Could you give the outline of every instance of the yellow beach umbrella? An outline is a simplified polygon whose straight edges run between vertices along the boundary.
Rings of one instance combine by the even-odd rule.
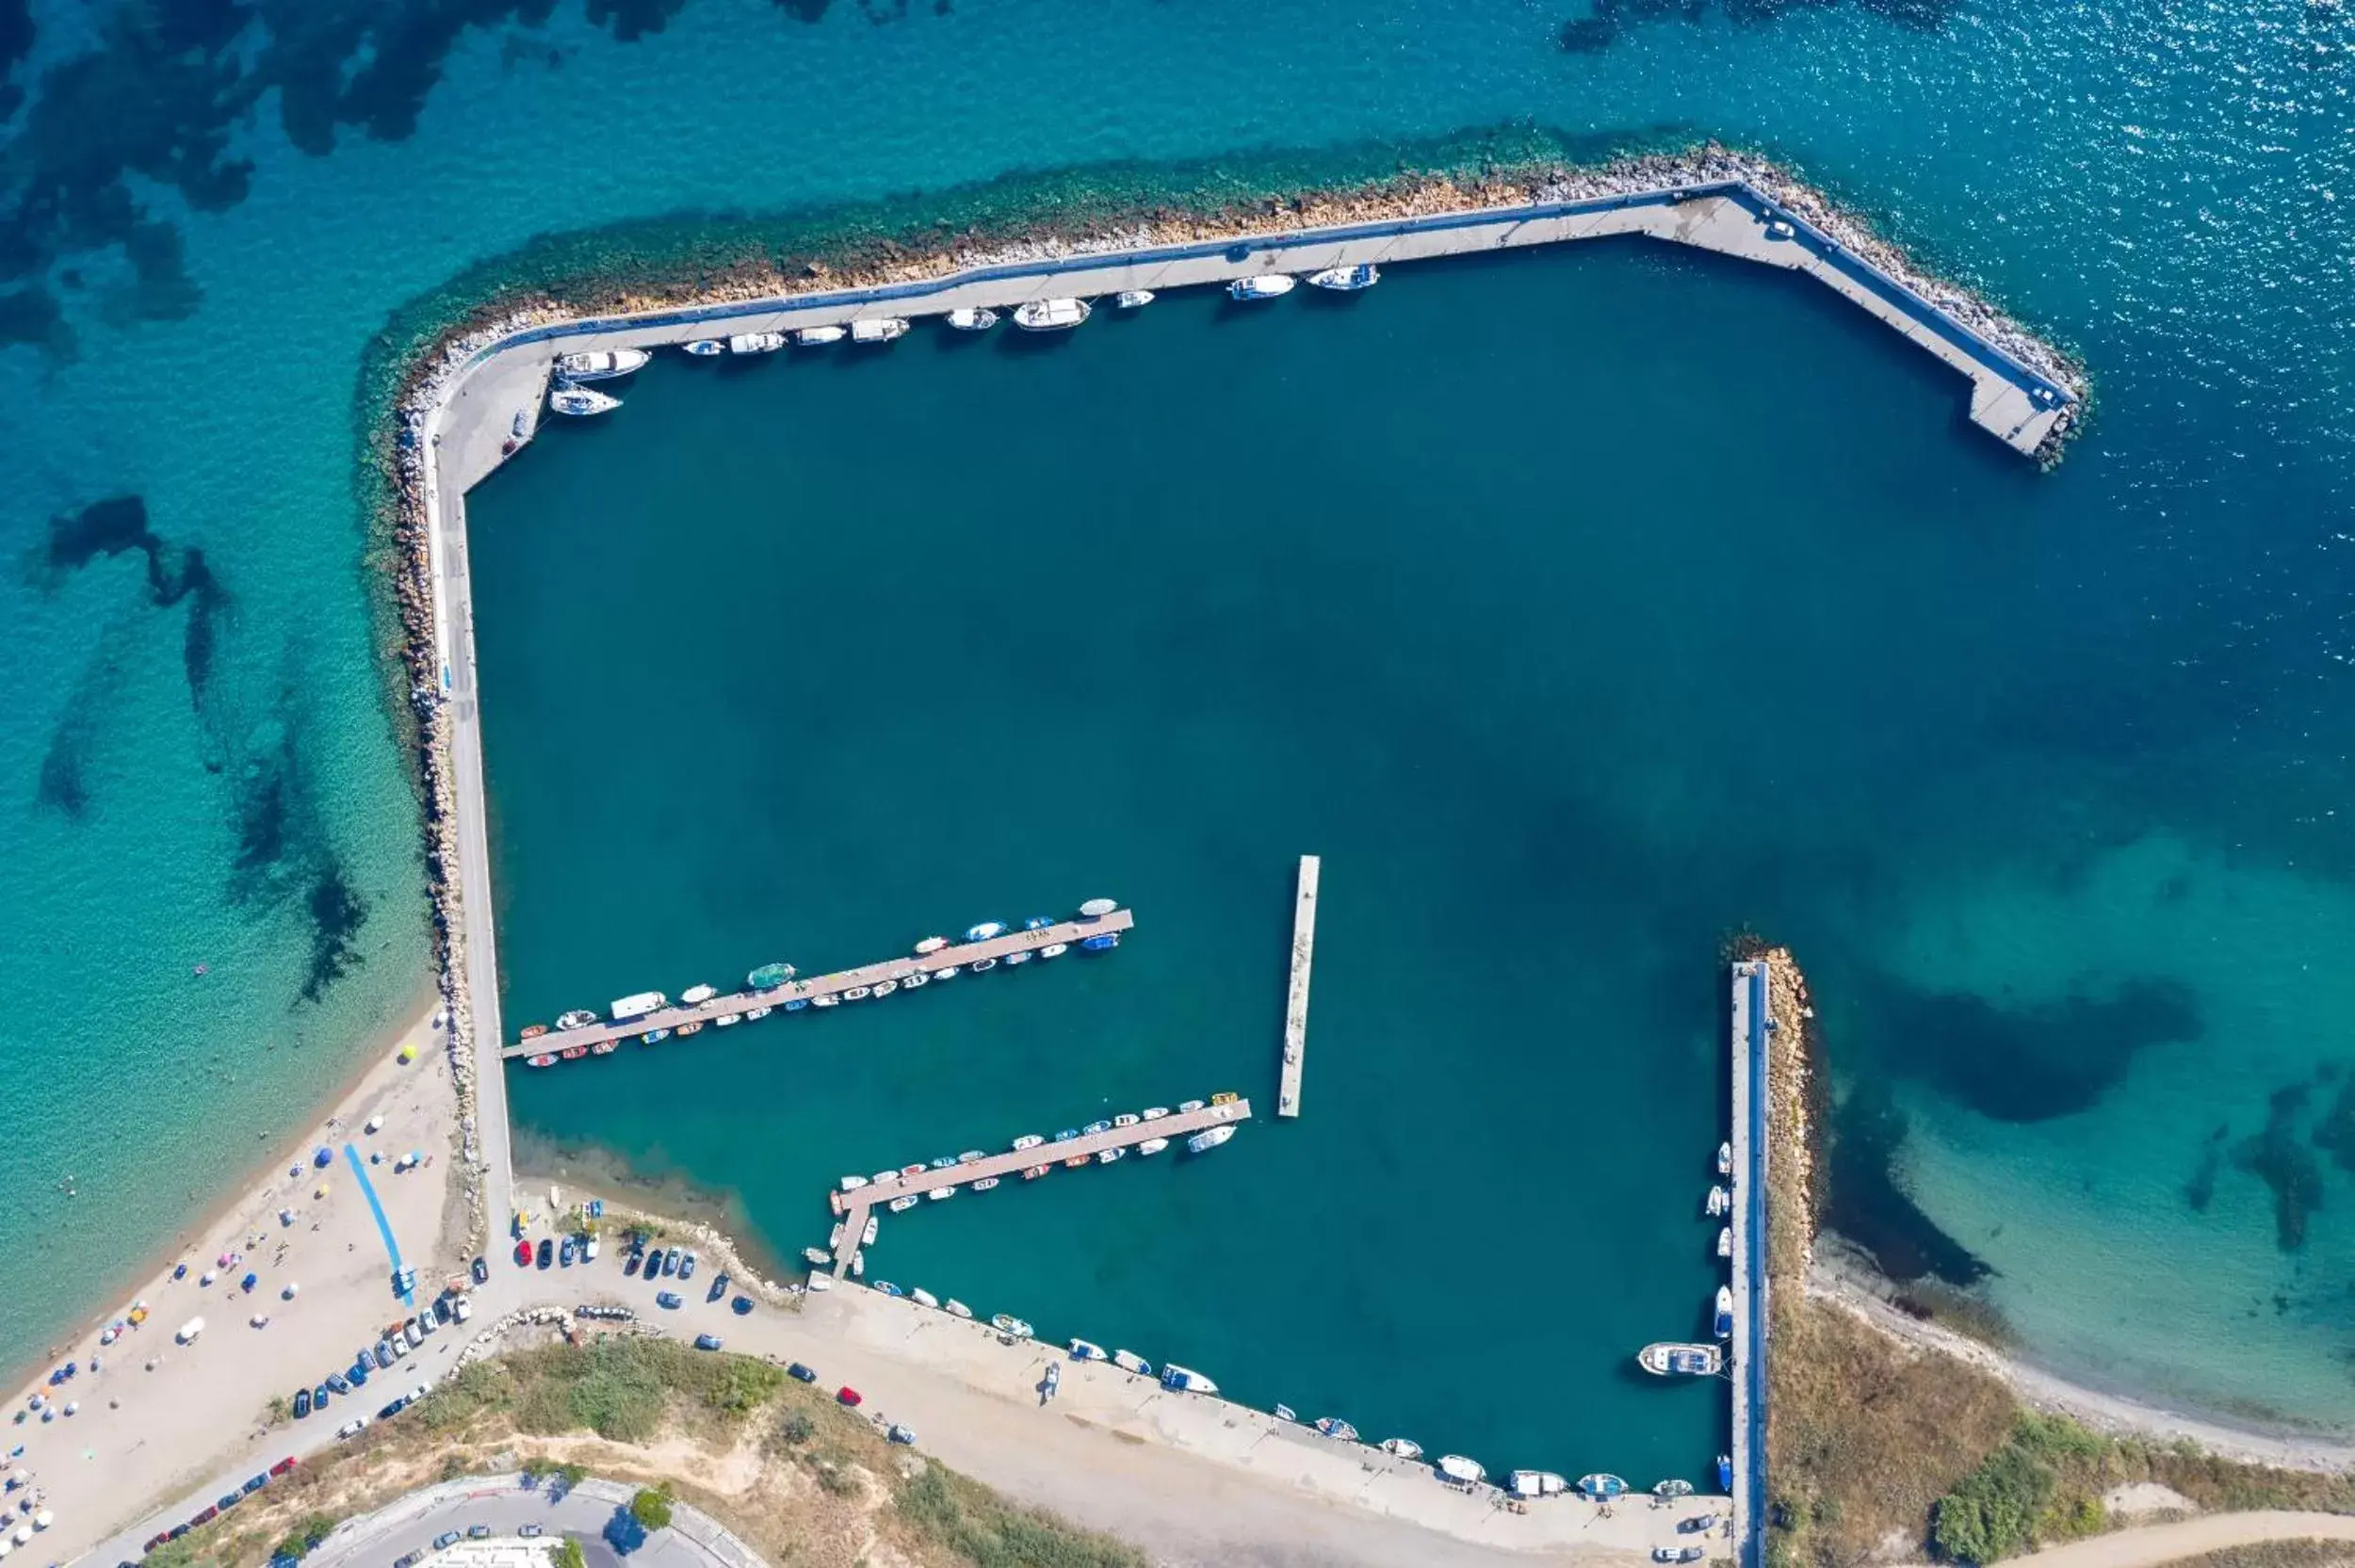
[[[413,1044],[404,1044],[400,1049],[398,1059],[403,1065],[414,1061],[417,1055],[417,1048]]]

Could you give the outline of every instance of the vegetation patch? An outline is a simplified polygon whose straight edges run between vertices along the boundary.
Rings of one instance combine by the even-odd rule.
[[[933,1464],[901,1483],[893,1508],[899,1518],[925,1537],[953,1550],[962,1560],[982,1568],[1144,1568],[1147,1559],[1135,1549],[1113,1539],[1080,1529],[1046,1514],[1014,1508],[986,1489]]]
[[[2355,1568],[2355,1543],[2307,1538],[2248,1544],[2173,1560],[2163,1568]]]

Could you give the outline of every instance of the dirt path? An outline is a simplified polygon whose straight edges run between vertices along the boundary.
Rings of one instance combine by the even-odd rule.
[[[2126,1529],[2039,1551],[2013,1561],[2034,1564],[2036,1568],[2149,1568],[2228,1547],[2261,1542],[2317,1538],[2355,1543],[2355,1516],[2317,1512],[2266,1511],[2214,1514],[2179,1522]]]

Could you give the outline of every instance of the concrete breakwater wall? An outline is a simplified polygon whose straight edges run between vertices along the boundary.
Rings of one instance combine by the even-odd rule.
[[[603,315],[548,297],[497,310],[434,341],[402,379],[390,469],[394,590],[417,734],[435,954],[462,1113],[460,1136],[476,1245],[512,1210],[498,1023],[463,494],[535,432],[554,356],[562,350],[674,344],[696,337],[1078,294],[1216,283],[1249,272],[1418,258],[1626,234],[1716,251],[1813,276],[1970,379],[1973,420],[2037,461],[2052,462],[2077,421],[2086,383],[2065,354],[1984,300],[1928,276],[1826,198],[1768,161],[1717,147],[1584,169],[1555,165],[1501,172],[1475,182],[1413,177],[1209,215],[1159,212],[1074,235],[1054,233],[1052,214],[1026,239],[892,255],[838,276],[824,259],[710,292],[685,277],[678,298],[627,297]]]

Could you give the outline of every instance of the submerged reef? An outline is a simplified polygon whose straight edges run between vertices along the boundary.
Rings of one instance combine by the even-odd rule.
[[[2234,1167],[2264,1181],[2274,1194],[2277,1243],[2282,1252],[2296,1252],[2305,1244],[2310,1215],[2322,1205],[2324,1194],[2321,1164],[2308,1145],[2298,1137],[2295,1123],[2311,1092],[2311,1085],[2302,1082],[2282,1087],[2271,1095],[2267,1123],[2262,1131],[2242,1140],[2233,1151]]]

